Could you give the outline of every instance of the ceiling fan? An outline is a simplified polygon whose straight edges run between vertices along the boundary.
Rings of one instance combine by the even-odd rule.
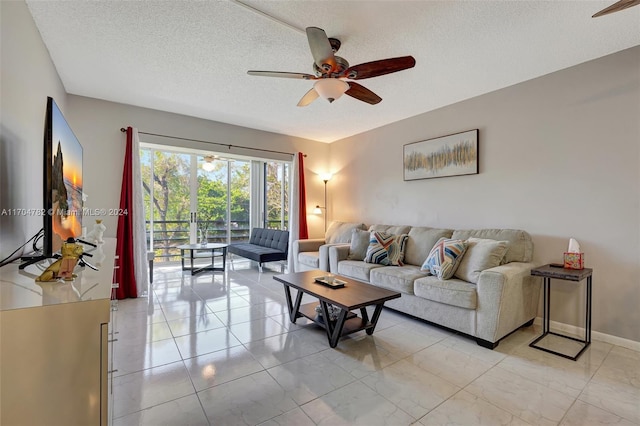
[[[217,155],[207,155],[203,157],[204,163],[202,164],[202,168],[206,171],[210,172],[214,170],[215,170],[214,160],[215,161],[234,161],[233,159],[221,157]]]
[[[364,63],[350,67],[348,62],[343,58],[335,55],[342,43],[337,39],[328,37],[323,29],[315,27],[307,27],[306,32],[311,52],[314,59],[313,69],[316,75],[301,73],[251,70],[247,72],[249,75],[258,76],[288,78],[310,80],[316,80],[315,84],[299,101],[298,106],[306,106],[319,97],[326,99],[331,103],[345,94],[359,100],[373,105],[379,103],[382,99],[372,91],[355,82],[345,80],[357,80],[375,77],[404,70],[414,67],[415,59],[411,56],[407,56],[380,60]]]
[[[598,17],[623,10],[635,6],[640,5],[640,0],[621,0],[617,2],[593,15],[592,18]]]

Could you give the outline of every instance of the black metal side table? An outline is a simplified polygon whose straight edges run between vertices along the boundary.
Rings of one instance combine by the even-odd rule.
[[[176,246],[181,250],[181,263],[182,271],[190,270],[192,276],[204,271],[225,271],[227,250],[228,244],[218,243],[207,243],[206,245],[196,244],[188,244]],[[199,258],[210,258],[211,260],[211,265],[200,267],[194,267],[194,259]],[[219,268],[215,266],[215,257],[222,257],[222,264]],[[185,258],[190,260],[190,267],[186,267],[184,262]],[[184,251],[189,249],[190,253],[190,257],[186,257]],[[196,252],[204,252],[209,251],[210,254],[199,254]]]
[[[531,270],[531,275],[543,277],[544,281],[543,322],[543,334],[528,345],[528,346],[541,350],[570,359],[575,361],[590,345],[591,341],[591,319],[592,297],[592,268],[586,268],[579,270],[568,269],[552,266],[549,264]],[[586,303],[585,326],[585,335],[584,340],[550,331],[550,286],[552,278],[578,282],[583,281],[586,277]],[[582,343],[582,347],[578,353],[574,356],[569,355],[559,352],[537,345],[538,341],[539,342],[549,334],[576,341]]]

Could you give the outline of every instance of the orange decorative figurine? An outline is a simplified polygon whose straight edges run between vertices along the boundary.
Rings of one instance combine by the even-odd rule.
[[[62,244],[61,251],[62,257],[57,260],[48,267],[40,276],[36,278],[36,282],[56,281],[60,278],[62,278],[66,281],[70,281],[77,276],[72,272],[83,253],[83,248],[80,244],[76,244],[74,238],[69,238],[66,242]]]

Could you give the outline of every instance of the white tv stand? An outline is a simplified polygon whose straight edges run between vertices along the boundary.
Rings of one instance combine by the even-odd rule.
[[[100,247],[86,251],[95,255],[90,260],[99,270],[76,267],[77,278],[72,281],[35,283],[35,278],[54,260],[46,260],[19,270],[17,262],[0,268],[0,424],[24,424],[107,425],[109,421],[109,323],[111,319],[110,301],[112,290],[115,246],[115,238],[109,238]]]

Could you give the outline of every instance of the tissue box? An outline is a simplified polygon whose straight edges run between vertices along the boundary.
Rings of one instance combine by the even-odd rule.
[[[575,269],[577,270],[584,269],[584,253],[574,253],[564,252],[564,268],[569,269]]]

